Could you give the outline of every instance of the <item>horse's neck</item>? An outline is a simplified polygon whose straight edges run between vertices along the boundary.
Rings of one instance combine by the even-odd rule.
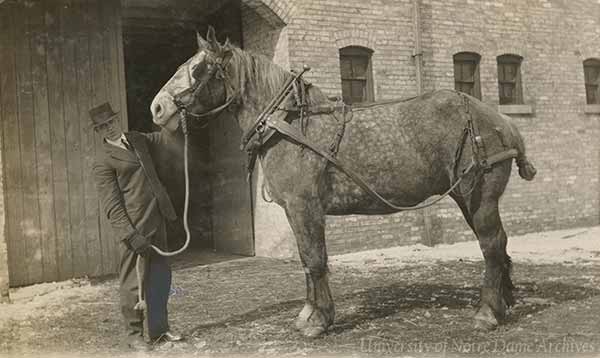
[[[242,105],[239,110],[237,115],[238,119],[238,123],[243,133],[245,133],[250,130],[257,118],[260,113],[260,110],[256,110],[248,107],[249,106]]]
[[[284,83],[286,77],[291,75],[275,64],[259,56],[240,50],[234,51],[233,70],[233,76],[236,80],[240,97],[240,105],[237,111],[237,117],[239,125],[244,132],[250,129],[258,116],[268,105],[271,100],[277,95]]]
[[[257,118],[265,109],[277,94],[278,93],[273,93],[272,89],[267,89],[261,88],[255,84],[252,84],[246,88],[244,98],[242,98],[241,105],[238,111],[238,121],[241,129],[244,132],[248,131],[254,124]],[[281,83],[280,88],[285,84]]]

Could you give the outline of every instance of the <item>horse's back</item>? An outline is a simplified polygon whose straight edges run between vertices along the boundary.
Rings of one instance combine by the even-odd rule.
[[[449,181],[454,159],[454,154],[464,128],[464,120],[458,108],[461,104],[460,99],[451,91],[441,91],[403,101],[392,101],[371,104],[353,109],[351,121],[347,124],[339,150],[339,157],[358,173],[379,193],[397,205],[413,205],[430,196],[444,191]],[[336,195],[344,197],[341,202],[347,203],[352,202],[364,209],[364,200],[371,200],[343,173],[331,167],[329,181],[333,203],[340,201],[333,200]],[[375,208],[379,203],[372,203]],[[370,212],[368,204],[366,212]]]

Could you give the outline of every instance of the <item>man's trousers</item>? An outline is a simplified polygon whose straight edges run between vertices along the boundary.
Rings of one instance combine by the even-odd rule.
[[[143,283],[146,305],[145,315],[147,320],[148,335],[149,339],[156,339],[169,330],[167,306],[171,283],[171,270],[167,258],[159,255],[151,248],[146,258],[142,258],[144,270],[144,283]],[[143,335],[143,313],[134,309],[138,299],[138,283],[136,271],[136,264],[137,254],[120,244],[122,248],[119,274],[120,286],[120,304],[125,323],[125,328],[128,335]]]

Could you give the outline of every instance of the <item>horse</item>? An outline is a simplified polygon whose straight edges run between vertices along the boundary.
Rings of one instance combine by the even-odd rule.
[[[522,178],[531,181],[537,172],[526,156],[523,138],[510,119],[473,97],[451,90],[439,90],[409,99],[368,105],[341,111],[338,103],[329,99],[319,88],[299,79],[305,89],[299,110],[287,110],[292,94],[270,114],[300,134],[296,138],[276,132],[256,149],[270,197],[284,210],[295,237],[306,280],[306,300],[293,325],[307,338],[324,335],[334,323],[335,307],[328,281],[328,258],[325,239],[325,215],[347,215],[351,214],[378,215],[401,211],[404,206],[412,207],[436,195],[447,194],[455,201],[477,238],[485,260],[485,269],[480,292],[480,302],[474,316],[474,328],[492,330],[507,317],[508,307],[514,304],[510,256],[506,253],[507,237],[501,221],[498,203],[509,181],[514,156]],[[241,130],[250,136],[257,130],[255,120],[294,75],[260,55],[249,53],[232,44],[219,42],[211,27],[205,39],[197,33],[198,51],[178,68],[153,99],[150,108],[154,123],[171,130],[179,128],[181,115],[204,122],[217,120],[225,110],[236,118]],[[368,187],[392,204],[386,205],[348,175],[348,171],[358,173]],[[517,154],[485,164],[486,152],[489,157],[508,149]],[[332,163],[336,158],[345,161],[348,170]],[[326,112],[317,108],[335,108]]]

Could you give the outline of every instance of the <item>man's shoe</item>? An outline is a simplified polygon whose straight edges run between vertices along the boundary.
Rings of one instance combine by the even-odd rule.
[[[134,337],[130,337],[127,343],[128,348],[129,348],[135,351],[142,352],[148,352],[152,350],[152,348],[141,336],[138,336]]]
[[[166,331],[160,336],[156,339],[153,339],[154,342],[158,342],[162,341],[167,342],[178,342],[183,340],[183,336],[172,331]]]

